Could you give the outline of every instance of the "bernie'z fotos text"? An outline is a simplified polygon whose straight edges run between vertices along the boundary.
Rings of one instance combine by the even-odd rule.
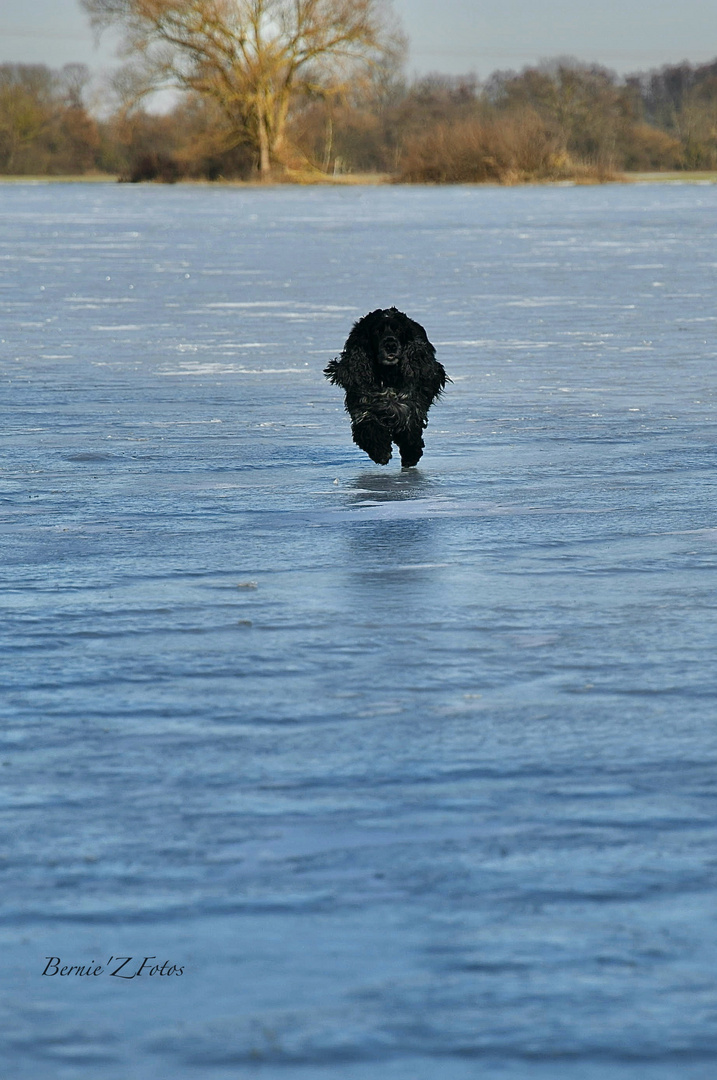
[[[111,956],[105,965],[92,963],[81,965],[63,965],[60,957],[46,956],[47,963],[42,973],[45,976],[70,976],[98,976],[103,974],[124,979],[133,979],[141,975],[158,976],[180,976],[184,974],[184,966],[173,965],[166,959],[161,965],[150,963],[157,960],[156,956],[145,956],[140,963],[138,958],[128,956]]]

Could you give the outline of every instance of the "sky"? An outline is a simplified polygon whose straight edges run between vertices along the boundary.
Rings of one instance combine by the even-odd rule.
[[[618,0],[392,0],[411,43],[407,68],[408,75],[439,71],[452,74],[473,73],[483,79],[496,69],[517,68],[556,56],[571,56],[583,61],[598,62],[623,74],[687,60],[700,63],[717,57],[717,0]],[[77,0],[0,0],[0,62],[44,63],[55,68],[71,62],[84,62],[95,70],[117,64],[112,41],[106,38],[97,49],[86,17]]]

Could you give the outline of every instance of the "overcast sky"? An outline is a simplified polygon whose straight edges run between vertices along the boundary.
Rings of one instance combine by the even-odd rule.
[[[623,73],[686,60],[701,62],[717,57],[717,0],[597,0],[394,0],[394,7],[410,39],[409,74],[437,71],[451,73],[475,72],[482,79],[498,68],[517,68],[558,55],[571,55],[581,60],[598,62]],[[110,41],[105,41],[97,50],[78,0],[0,0],[0,60],[58,66],[71,62],[84,62],[94,69],[117,63]]]

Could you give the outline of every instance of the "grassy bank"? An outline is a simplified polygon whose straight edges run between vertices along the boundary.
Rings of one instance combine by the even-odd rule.
[[[561,179],[530,177],[504,183],[494,180],[463,182],[463,186],[517,186],[532,184],[566,186],[603,183],[693,183],[698,184],[717,183],[717,171],[698,170],[692,171],[679,171],[622,173],[602,178],[588,175]],[[271,183],[304,186],[371,186],[400,183],[416,183],[412,181],[404,181],[389,173],[357,173],[334,176],[315,172],[307,173],[293,172],[282,179],[275,179]],[[78,175],[0,175],[0,184],[45,183],[117,183],[121,179],[116,175],[101,173],[89,173]],[[176,182],[184,186],[209,187],[222,186],[253,187],[260,188],[268,185],[260,181],[250,180],[221,179],[214,181],[190,179],[183,179]],[[434,182],[433,186],[456,186],[449,183]]]
[[[717,183],[717,171],[697,170],[694,171],[635,172],[625,174],[624,179],[629,182],[659,182],[706,183]]]

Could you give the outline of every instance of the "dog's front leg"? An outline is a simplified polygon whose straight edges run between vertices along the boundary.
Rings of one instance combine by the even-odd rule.
[[[352,425],[353,441],[368,454],[375,463],[383,465],[388,463],[392,454],[391,437],[387,429],[374,419],[365,417],[353,420]]]
[[[399,448],[401,459],[401,463],[404,468],[415,466],[422,456],[424,447],[424,441],[421,434],[422,429],[409,430],[397,435],[395,440]]]

